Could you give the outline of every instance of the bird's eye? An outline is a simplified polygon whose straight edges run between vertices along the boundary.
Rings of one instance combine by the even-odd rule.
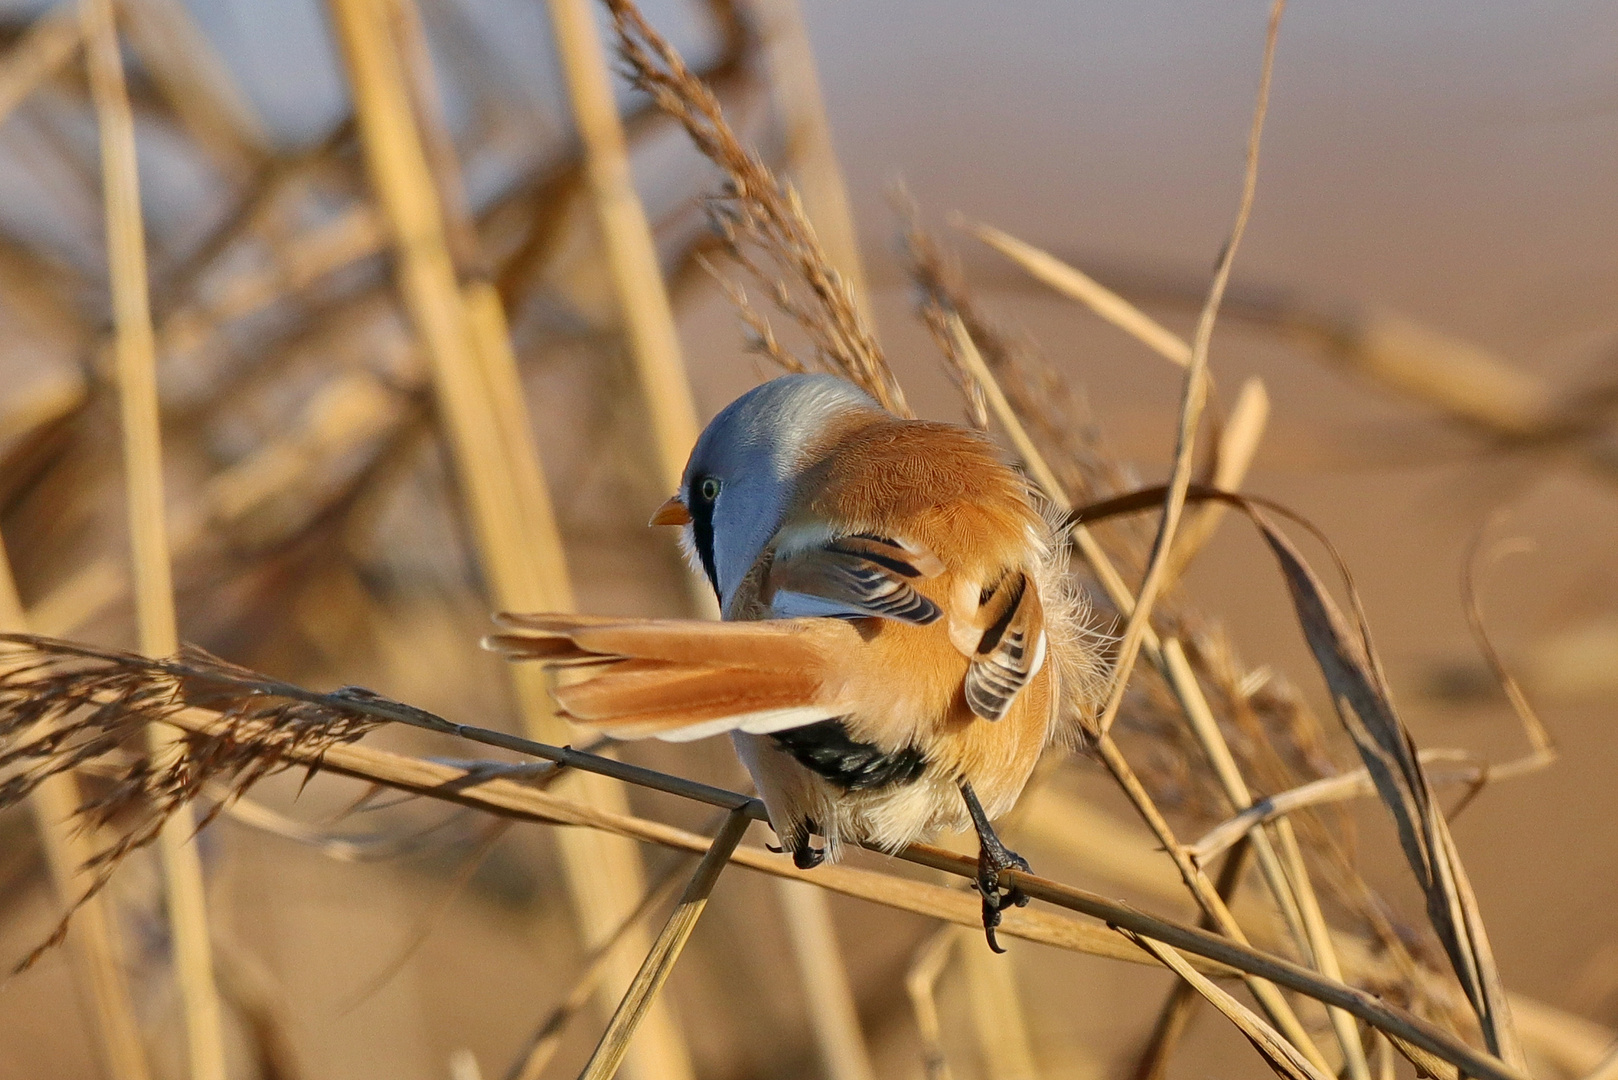
[[[699,487],[700,497],[707,502],[713,502],[717,497],[720,491],[721,485],[718,479],[711,477],[707,477],[701,480]]]

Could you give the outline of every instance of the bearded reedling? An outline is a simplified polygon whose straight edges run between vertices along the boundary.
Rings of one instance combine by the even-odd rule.
[[[509,613],[485,644],[515,659],[532,659],[566,669],[554,694],[565,716],[617,738],[685,741],[728,732],[757,786],[779,841],[800,868],[810,868],[851,842],[893,851],[945,829],[975,828],[980,844],[978,884],[989,945],[1005,908],[1028,898],[998,885],[1000,871],[1029,865],[1000,841],[990,822],[1013,807],[1047,743],[1077,734],[1097,703],[1100,642],[1061,572],[1064,554],[1021,477],[1001,461],[985,437],[956,425],[896,418],[852,384],[830,375],[787,375],[755,388],[718,414],[696,442],[678,493],[657,509],[652,525],[682,525],[685,548],[715,589],[725,622]]]

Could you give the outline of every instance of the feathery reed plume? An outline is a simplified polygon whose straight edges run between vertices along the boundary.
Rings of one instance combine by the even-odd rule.
[[[41,780],[30,797],[37,828],[61,904],[78,912],[76,933],[66,940],[75,963],[75,975],[93,1008],[102,1064],[112,1080],[148,1080],[149,1071],[125,971],[117,923],[103,897],[87,895],[92,885],[85,866],[94,856],[94,842],[73,819],[84,796],[73,773],[62,773]],[[0,537],[0,632],[24,632],[25,618],[3,541]]]
[[[758,5],[761,36],[771,71],[776,106],[782,117],[786,164],[794,176],[804,211],[820,240],[829,261],[843,278],[855,308],[871,319],[872,307],[851,204],[828,124],[818,71],[799,0],[768,0]]]
[[[729,125],[713,92],[692,74],[683,59],[628,0],[605,0],[614,20],[621,54],[629,66],[633,82],[683,125],[697,148],[727,175],[726,191],[709,202],[711,218],[733,258],[770,294],[776,305],[806,332],[822,364],[861,386],[893,413],[909,415],[902,393],[858,308],[848,282],[829,261],[796,193],[784,187],[756,154],[744,147]],[[806,299],[789,288],[788,280],[800,281],[809,295]]]

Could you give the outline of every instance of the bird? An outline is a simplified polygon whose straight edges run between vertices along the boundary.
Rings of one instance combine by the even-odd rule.
[[[805,870],[857,843],[892,852],[944,830],[975,829],[980,846],[976,879],[989,947],[1006,908],[1028,903],[1022,890],[1000,886],[1001,871],[1030,865],[1001,841],[991,823],[1013,807],[1048,744],[1079,739],[1101,695],[1103,641],[1068,573],[1060,529],[1026,479],[1003,460],[987,435],[958,425],[894,416],[851,382],[830,374],[794,373],[763,382],[725,407],[697,438],[676,493],[652,515],[651,525],[680,526],[684,551],[716,594],[723,621],[554,614],[502,614],[484,645],[515,660],[537,660],[558,669],[553,694],[563,716],[613,738],[685,741],[728,733],[756,786],[779,844]]]

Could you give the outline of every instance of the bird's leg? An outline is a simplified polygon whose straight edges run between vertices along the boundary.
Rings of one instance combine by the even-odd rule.
[[[783,846],[765,845],[770,850],[778,853],[791,852],[795,867],[801,870],[809,870],[821,864],[825,858],[825,849],[811,846],[810,837],[819,830],[819,825],[811,818],[807,818],[801,824],[801,832],[792,838],[782,837]]]
[[[959,786],[979,839],[980,848],[975,885],[982,897],[982,918],[988,945],[996,953],[1006,951],[997,944],[995,931],[1001,920],[1003,911],[1013,905],[1021,907],[1028,904],[1030,898],[1018,888],[1002,889],[999,883],[1000,873],[1007,869],[1030,871],[1029,863],[1000,840],[969,783],[963,780]]]

